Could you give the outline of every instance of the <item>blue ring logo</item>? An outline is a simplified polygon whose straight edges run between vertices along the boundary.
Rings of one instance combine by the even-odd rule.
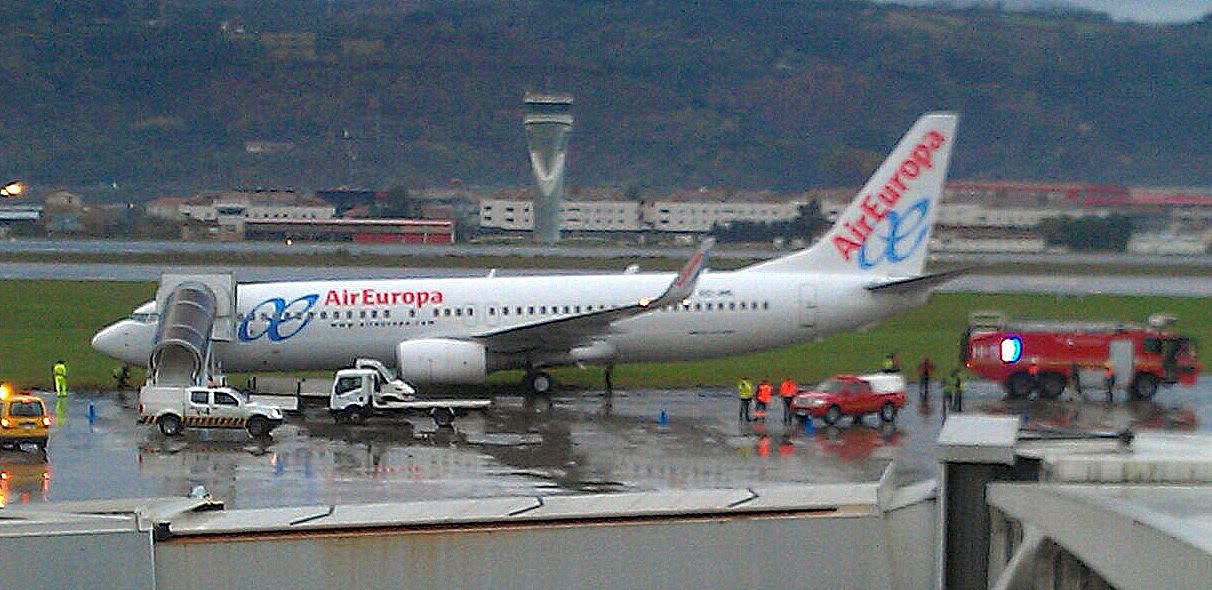
[[[309,294],[287,302],[282,298],[270,298],[253,307],[239,324],[237,334],[241,342],[252,342],[264,336],[275,342],[288,339],[299,333],[313,319],[306,314],[318,303],[319,294]],[[257,313],[267,306],[272,308],[263,327],[249,325],[258,318]],[[293,318],[288,312],[298,314]],[[292,308],[299,308],[292,312]]]
[[[894,263],[899,262],[913,255],[923,244],[929,229],[927,221],[930,204],[929,198],[923,198],[901,212],[893,210],[888,212],[885,218],[887,233],[872,233],[859,249],[857,258],[860,268],[867,269],[873,268],[885,260]],[[883,243],[883,251],[877,253],[874,259],[868,259],[867,248],[877,236]]]

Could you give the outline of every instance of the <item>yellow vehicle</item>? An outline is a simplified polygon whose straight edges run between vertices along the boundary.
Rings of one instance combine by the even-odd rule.
[[[51,418],[46,412],[43,402],[39,397],[27,394],[13,393],[9,386],[0,384],[0,446],[11,445],[18,448],[21,443],[34,443],[41,452],[46,449]]]

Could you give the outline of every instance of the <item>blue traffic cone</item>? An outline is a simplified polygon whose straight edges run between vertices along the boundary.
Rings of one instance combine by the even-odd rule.
[[[815,428],[814,419],[810,416],[805,419],[803,427],[806,435],[815,435]]]

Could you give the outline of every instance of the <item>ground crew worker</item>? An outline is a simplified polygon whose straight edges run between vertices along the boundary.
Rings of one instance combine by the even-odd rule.
[[[773,392],[773,386],[768,380],[763,379],[758,386],[756,391],[757,409],[756,413],[758,418],[764,421],[767,415],[767,411],[768,405],[771,400]]]
[[[128,364],[124,364],[119,367],[115,368],[112,373],[116,383],[116,389],[123,390],[127,388],[129,383],[130,366]]]
[[[883,359],[882,368],[882,373],[896,373],[899,369],[896,357],[893,353],[887,353]]]
[[[748,422],[752,421],[750,413],[750,409],[754,393],[751,381],[747,378],[743,378],[739,381],[737,393],[740,404],[738,420],[742,420]]]
[[[783,420],[785,425],[793,423],[792,416],[792,412],[791,403],[796,394],[798,389],[796,384],[789,376],[781,382],[779,389],[779,393],[783,401],[784,409]]]
[[[67,369],[65,363],[61,360],[56,362],[53,368],[54,383],[57,396],[67,396]]]
[[[952,411],[958,412],[962,412],[963,394],[963,387],[962,376],[959,368],[955,368],[951,373],[946,386],[948,390]]]
[[[1116,377],[1111,362],[1104,363],[1104,384],[1106,389],[1107,403],[1113,403],[1113,391],[1116,381]]]
[[[919,397],[921,402],[927,402],[929,395],[930,380],[935,367],[929,356],[924,356],[918,368],[919,374]]]

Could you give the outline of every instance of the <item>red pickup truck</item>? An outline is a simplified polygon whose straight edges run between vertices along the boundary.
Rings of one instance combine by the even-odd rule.
[[[835,424],[845,415],[859,417],[876,412],[885,423],[894,421],[898,410],[906,404],[905,382],[900,374],[872,374],[868,375],[838,375],[821,383],[812,389],[801,389],[792,402],[792,411],[803,420],[821,417],[829,425]]]

